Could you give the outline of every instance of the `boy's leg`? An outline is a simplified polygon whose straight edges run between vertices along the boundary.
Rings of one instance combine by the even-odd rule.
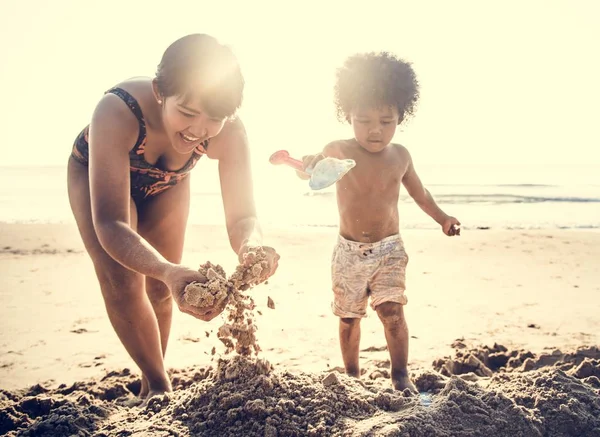
[[[408,329],[403,311],[403,305],[395,302],[385,302],[375,307],[378,315],[383,324],[386,340],[390,354],[391,362],[391,378],[395,389],[402,390],[408,388],[412,391],[417,391],[414,385],[410,380],[407,366],[408,360],[408,344],[409,342]]]
[[[387,344],[391,360],[391,377],[394,388],[402,390],[407,388],[416,392],[415,386],[410,380],[407,367],[408,357],[408,347],[409,343],[408,330],[402,307],[407,304],[408,300],[404,292],[406,288],[405,284],[406,268],[409,260],[401,239],[398,235],[389,239],[381,248],[381,263],[370,284],[372,301],[371,306],[377,313],[383,324]]]
[[[334,296],[331,306],[333,314],[339,317],[339,336],[342,355],[346,372],[349,376],[360,377],[359,356],[360,330],[360,319],[365,316],[368,302],[367,285],[368,278],[371,274],[370,269],[366,267],[347,245],[345,240],[341,236],[333,252],[332,263],[332,288]]]
[[[360,331],[360,318],[340,318],[339,331],[340,345],[346,373],[350,376],[360,378],[359,355]]]

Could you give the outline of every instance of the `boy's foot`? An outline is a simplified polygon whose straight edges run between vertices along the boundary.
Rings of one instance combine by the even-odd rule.
[[[345,373],[349,376],[355,378],[360,379],[361,374],[360,373],[360,369],[356,368],[354,369],[346,369]]]

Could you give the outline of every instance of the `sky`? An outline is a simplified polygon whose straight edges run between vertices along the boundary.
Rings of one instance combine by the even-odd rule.
[[[563,177],[583,183],[592,181],[599,184],[600,142],[598,131],[600,115],[600,2],[594,0],[546,1],[363,1],[167,1],[154,8],[148,1],[0,0],[0,81],[2,85],[0,165],[64,165],[76,134],[88,123],[94,107],[104,91],[120,81],[135,76],[152,76],[165,48],[177,38],[190,33],[209,33],[232,47],[240,61],[246,80],[245,100],[240,115],[248,131],[257,178],[273,151],[286,148],[294,157],[317,152],[331,140],[351,137],[351,127],[336,121],[332,98],[335,70],[348,56],[358,52],[388,50],[413,63],[421,85],[421,98],[414,118],[397,132],[395,140],[409,148],[418,169],[422,168],[432,180],[448,178],[457,183],[515,174],[516,181],[533,183]]]

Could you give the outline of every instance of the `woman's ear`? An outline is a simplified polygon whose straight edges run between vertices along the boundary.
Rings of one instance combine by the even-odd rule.
[[[152,85],[153,93],[159,105],[163,106],[162,105],[164,102],[164,100],[159,90],[158,85],[156,78],[152,80]]]

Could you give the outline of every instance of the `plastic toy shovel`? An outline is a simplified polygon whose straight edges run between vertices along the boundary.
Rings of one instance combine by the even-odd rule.
[[[269,160],[271,164],[278,165],[284,164],[291,167],[310,176],[309,185],[312,190],[320,190],[328,187],[334,184],[339,180],[350,170],[356,165],[355,161],[351,159],[339,159],[327,157],[318,162],[312,169],[304,169],[302,161],[292,158],[287,151],[281,150],[274,153]]]

